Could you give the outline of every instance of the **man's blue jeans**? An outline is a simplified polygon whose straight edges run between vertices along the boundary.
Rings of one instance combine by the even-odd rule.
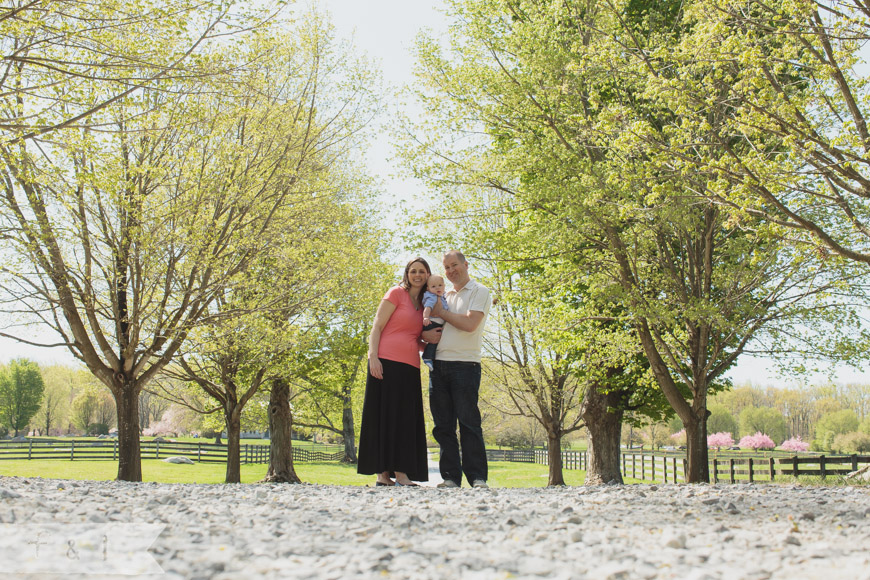
[[[434,423],[433,434],[440,447],[440,460],[439,465],[442,478],[461,484],[463,472],[469,483],[479,480],[487,481],[488,471],[485,447],[481,425],[481,417],[478,405],[478,397],[481,378],[481,365],[475,362],[443,361],[436,360],[430,376],[430,407]],[[457,424],[459,428],[459,440],[456,434]]]

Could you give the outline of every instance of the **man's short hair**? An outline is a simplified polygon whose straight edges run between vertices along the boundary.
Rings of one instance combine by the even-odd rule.
[[[466,258],[462,252],[458,250],[448,250],[443,256],[442,260],[447,258],[448,256],[453,255],[462,262],[467,262]]]

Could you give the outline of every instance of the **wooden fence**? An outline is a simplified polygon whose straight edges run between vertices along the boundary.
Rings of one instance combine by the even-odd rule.
[[[870,455],[779,455],[715,454],[710,457],[710,479],[712,483],[727,482],[733,483],[742,482],[775,481],[790,477],[815,476],[824,479],[830,476],[842,476],[870,464]],[[684,454],[626,451],[621,454],[621,470],[624,477],[642,481],[672,483],[685,481],[686,459]],[[486,452],[489,461],[505,461],[548,464],[548,454],[546,450],[490,450]],[[563,469],[585,470],[587,465],[585,451],[562,451]]]
[[[777,481],[785,478],[807,476],[821,477],[840,476],[870,464],[870,455],[756,455],[717,453],[710,456],[710,482],[731,482]],[[54,459],[63,460],[118,460],[118,440],[68,440],[30,439],[22,442],[0,441],[0,460]],[[621,453],[621,468],[624,477],[649,482],[681,482],[685,480],[686,463],[685,455],[680,453],[628,451]],[[196,443],[161,441],[141,441],[140,446],[142,459],[160,459],[172,456],[182,456],[201,463],[225,463],[227,459],[227,446],[210,443]],[[490,461],[548,464],[548,451],[541,449],[527,449],[513,450],[488,449],[487,456]],[[322,451],[293,446],[293,458],[295,462],[320,462],[341,461],[344,457],[343,451]],[[270,445],[241,445],[241,460],[242,464],[265,464],[269,462]],[[584,470],[588,467],[586,451],[562,451],[563,469]]]
[[[56,459],[61,460],[118,460],[118,440],[39,440],[33,439],[22,442],[0,441],[0,460]],[[227,446],[210,443],[195,443],[160,441],[140,441],[140,451],[142,459],[162,459],[173,456],[186,457],[196,462],[209,463],[227,463]],[[293,446],[293,460],[297,462],[328,461],[341,461],[344,457],[343,451],[333,452],[310,450]],[[269,463],[270,445],[242,445],[240,451],[241,464]]]

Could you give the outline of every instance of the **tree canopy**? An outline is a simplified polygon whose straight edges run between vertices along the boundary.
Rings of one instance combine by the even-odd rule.
[[[0,421],[17,436],[21,430],[26,430],[31,420],[39,410],[42,404],[45,387],[41,372],[38,365],[34,362],[26,359],[14,359],[0,371]]]

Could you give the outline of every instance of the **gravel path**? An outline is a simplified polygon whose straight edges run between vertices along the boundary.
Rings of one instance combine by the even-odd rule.
[[[82,538],[88,530],[115,530],[102,536],[103,564],[135,563],[133,539],[147,542],[159,533],[149,552],[165,573],[146,577],[171,579],[308,578],[468,578],[486,580],[502,578],[689,579],[718,578],[779,578],[870,579],[870,487],[803,487],[780,485],[648,485],[519,489],[370,488],[315,485],[192,485],[112,482],[86,482],[0,477],[0,571],[0,577],[44,578],[46,570],[72,572],[70,549],[59,550],[51,533],[34,540],[38,530],[60,530],[78,538],[76,557],[100,552]],[[25,570],[42,571],[22,577]]]

